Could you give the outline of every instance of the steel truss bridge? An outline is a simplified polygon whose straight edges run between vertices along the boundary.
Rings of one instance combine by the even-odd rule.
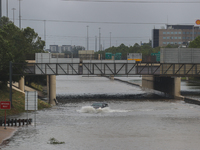
[[[73,63],[29,63],[25,64],[21,63],[12,63],[12,75],[102,75],[100,76],[109,75],[118,75],[122,76],[141,75],[148,75],[169,76],[199,76],[200,74],[200,64],[177,63],[131,63],[127,62],[122,63],[116,62],[118,63],[98,63],[93,62],[83,63],[75,63],[71,62]],[[23,70],[18,70],[20,69],[22,65]]]

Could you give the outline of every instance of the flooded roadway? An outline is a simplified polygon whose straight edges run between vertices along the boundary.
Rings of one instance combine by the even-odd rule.
[[[105,108],[101,110],[95,110],[90,105],[97,100],[95,99],[91,99],[87,101],[64,103],[47,110],[37,111],[37,123],[36,128],[32,126],[20,128],[16,135],[11,140],[9,144],[3,149],[10,150],[24,150],[28,149],[33,150],[58,150],[113,150],[161,150],[195,150],[199,149],[200,129],[200,106],[187,104],[182,101],[158,100],[152,102],[147,98],[142,100],[122,99],[116,101],[115,99],[102,99],[100,100],[109,103],[109,108]],[[57,78],[57,93],[63,95],[87,95],[90,91],[90,94],[101,94],[102,91],[108,94],[130,94],[131,90],[135,94],[144,94],[148,92],[142,90],[138,87],[129,85],[115,81],[111,81],[105,78],[83,78],[79,76],[61,76]],[[48,144],[50,138],[55,138],[61,142],[65,142],[65,144],[56,145]],[[22,118],[26,117],[26,113],[19,116]],[[33,113],[28,116],[34,118]],[[65,80],[66,77],[68,81]]]

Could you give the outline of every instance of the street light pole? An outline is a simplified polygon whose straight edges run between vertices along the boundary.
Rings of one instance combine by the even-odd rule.
[[[111,31],[110,33],[110,48],[111,46]]]
[[[19,27],[21,30],[21,2],[20,4],[21,0],[19,0]]]
[[[13,25],[14,23],[14,10],[17,10],[14,8],[12,8],[13,12]]]
[[[44,38],[45,44],[44,49],[46,49],[46,20],[44,20]]]
[[[2,16],[2,0],[0,0],[0,19]]]
[[[99,50],[101,50],[101,33],[100,32],[101,28],[99,28]]]
[[[6,13],[7,18],[8,16],[8,0],[6,0],[6,9],[7,7]]]
[[[95,36],[95,52],[97,52],[97,36]]]
[[[90,26],[87,26],[87,50],[89,50],[89,45],[88,32],[88,27]]]

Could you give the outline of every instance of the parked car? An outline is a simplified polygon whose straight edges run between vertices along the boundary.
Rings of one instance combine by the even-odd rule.
[[[101,109],[109,106],[108,105],[107,103],[99,102],[95,102],[97,103],[93,103],[91,106],[96,109],[100,109],[99,108]]]

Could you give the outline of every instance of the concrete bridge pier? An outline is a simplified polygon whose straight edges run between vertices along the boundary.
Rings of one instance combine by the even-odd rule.
[[[114,75],[110,75],[109,78],[109,79],[114,80]]]
[[[56,105],[56,75],[47,75],[47,93],[49,101],[48,100],[49,104],[54,105]]]
[[[25,80],[23,76],[19,81],[18,84],[18,88],[22,91],[24,92],[25,91],[25,87],[24,84],[25,86],[24,82],[25,84],[24,80]]]
[[[180,91],[181,77],[165,77],[149,75],[147,76],[142,76],[142,87],[143,87],[147,88],[152,89],[163,92],[173,97],[174,98],[180,98]]]

